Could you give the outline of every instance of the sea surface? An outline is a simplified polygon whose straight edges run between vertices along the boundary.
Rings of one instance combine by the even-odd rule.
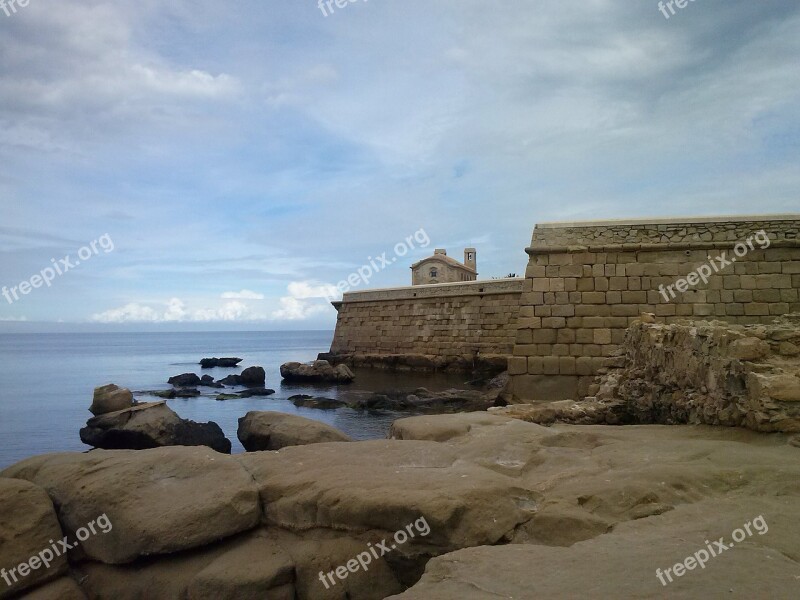
[[[329,349],[333,331],[305,331],[299,332],[20,334],[0,334],[0,469],[33,455],[52,452],[89,450],[79,439],[79,430],[91,416],[88,410],[95,387],[112,382],[135,392],[169,389],[168,378],[183,373],[211,374],[216,380],[254,365],[265,367],[268,387],[278,391],[273,397],[216,401],[215,396],[223,390],[198,388],[204,395],[198,398],[169,400],[167,404],[182,417],[200,422],[215,421],[233,443],[233,453],[244,451],[236,436],[238,419],[253,410],[276,411],[297,414],[333,425],[357,440],[385,438],[391,422],[402,415],[391,412],[360,412],[345,408],[329,411],[295,407],[288,399],[291,395],[304,394],[334,398],[358,391],[411,390],[421,387],[437,390],[464,386],[464,376],[452,375],[397,374],[370,370],[356,371],[356,382],[348,386],[295,384],[282,384],[279,372],[280,364],[291,361],[307,362]],[[239,369],[199,369],[200,358],[234,356],[244,359]],[[136,392],[135,397],[142,401],[158,400]]]

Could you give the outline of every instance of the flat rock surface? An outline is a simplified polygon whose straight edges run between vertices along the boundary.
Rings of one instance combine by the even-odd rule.
[[[138,451],[96,451],[86,454],[69,453],[39,456],[22,462],[2,472],[0,476],[24,479],[42,486],[55,501],[60,520],[74,539],[74,532],[105,513],[114,527],[110,532],[89,537],[80,547],[90,558],[112,564],[129,562],[140,556],[175,552],[200,546],[255,527],[260,516],[258,493],[252,478],[235,459],[204,447],[172,447]]]
[[[539,545],[511,545],[465,549],[431,560],[422,581],[408,591],[390,598],[398,600],[458,600],[610,598],[619,599],[686,599],[711,598],[791,600],[797,598],[800,587],[800,552],[797,541],[800,505],[794,497],[763,499],[750,498],[745,501],[705,501],[683,507],[667,514],[622,524],[612,532],[565,548],[555,548]],[[712,542],[724,537],[723,544],[728,547],[733,531],[763,515],[769,529],[763,536],[751,526],[753,533],[745,541],[706,559],[700,554],[705,565],[702,569],[696,561],[679,577],[671,571],[672,583],[664,574],[662,582],[657,575],[657,569],[665,570],[707,548],[706,539],[711,542],[712,549],[719,548]]]
[[[531,517],[535,501],[531,493],[519,488],[513,479],[461,459],[456,452],[444,445],[425,441],[399,441],[390,440],[284,448],[279,452],[247,454],[238,458],[253,475],[260,489],[267,521],[297,532],[318,527],[354,532],[374,530],[393,533],[423,516],[431,527],[429,536],[417,538],[401,551],[438,553],[460,547],[497,542]]]

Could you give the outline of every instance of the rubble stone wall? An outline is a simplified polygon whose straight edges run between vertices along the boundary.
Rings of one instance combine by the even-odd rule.
[[[670,325],[638,322],[629,328],[622,349],[625,354],[615,359],[619,367],[609,369],[590,390],[596,395],[585,399],[590,403],[599,402],[601,407],[623,404],[627,422],[670,424],[702,424],[743,427],[762,432],[800,432],[800,314],[776,320],[772,325],[734,325],[718,321],[704,321]]]

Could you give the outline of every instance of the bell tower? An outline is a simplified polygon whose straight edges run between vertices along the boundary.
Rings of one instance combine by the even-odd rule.
[[[477,263],[476,248],[466,248],[464,251],[464,265],[476,271],[477,273]]]

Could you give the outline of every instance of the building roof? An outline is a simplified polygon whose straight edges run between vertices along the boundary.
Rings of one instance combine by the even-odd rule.
[[[444,254],[435,254],[413,264],[410,269],[414,269],[427,262],[434,260],[442,261],[454,267],[459,268],[477,276],[477,271],[450,257]]]

